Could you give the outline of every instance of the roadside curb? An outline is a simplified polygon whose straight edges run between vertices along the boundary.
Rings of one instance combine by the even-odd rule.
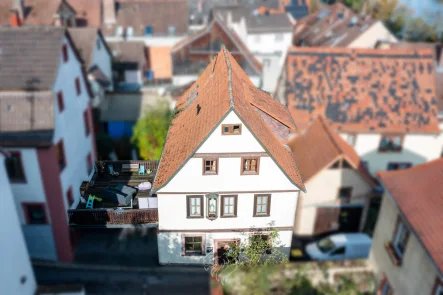
[[[101,265],[94,265],[73,263],[53,262],[41,261],[37,261],[33,260],[31,264],[35,267],[42,267],[63,269],[76,270],[108,271],[137,272],[165,273],[175,272],[180,273],[200,273],[204,271],[203,266],[201,268],[193,266],[192,267],[180,266],[169,266],[147,267],[129,267],[123,266]]]

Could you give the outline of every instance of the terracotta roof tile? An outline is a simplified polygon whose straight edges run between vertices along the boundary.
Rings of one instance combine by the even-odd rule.
[[[26,13],[24,23],[27,25],[54,25],[54,17],[64,0],[48,0],[44,1],[36,0],[25,0],[24,5]]]
[[[75,9],[76,13],[76,20],[78,26],[85,26],[99,28],[102,22],[101,19],[101,0],[68,0],[67,2]]]
[[[443,213],[443,159],[439,159],[408,169],[396,171],[385,171],[378,174],[386,188],[398,206],[400,210],[408,222],[439,270],[443,275]]]
[[[149,60],[149,65],[150,69],[154,72],[154,79],[168,79],[172,78],[172,68],[171,51],[172,47],[166,46],[161,47],[149,47],[147,48]]]
[[[308,127],[303,133],[299,134],[288,142],[296,158],[300,168],[301,173],[305,182],[309,181],[311,178],[322,170],[327,168],[337,160],[344,158],[370,185],[374,185],[372,178],[360,159],[354,148],[345,142],[343,138],[329,127],[322,116],[318,116]]]
[[[346,132],[407,132],[430,133],[439,132],[437,117],[437,104],[434,73],[434,65],[432,53],[428,49],[412,50],[397,50],[330,48],[300,48],[294,47],[289,50],[285,66],[286,76],[286,100],[290,112],[298,128],[302,130],[306,128],[309,123],[320,114],[324,115],[328,124],[339,130]]]
[[[154,192],[163,187],[196,151],[222,119],[232,109],[256,137],[275,162],[295,185],[304,191],[304,186],[291,150],[286,146],[280,143],[278,138],[273,134],[259,114],[246,98],[249,94],[247,89],[252,83],[235,60],[227,50],[221,50],[217,56],[177,103],[178,114],[171,123],[153,187]],[[200,109],[197,113],[197,105]]]

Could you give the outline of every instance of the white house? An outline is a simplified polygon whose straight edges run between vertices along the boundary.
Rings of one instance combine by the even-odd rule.
[[[1,112],[0,129],[0,146],[11,154],[6,166],[17,210],[31,257],[35,258],[66,261],[72,260],[72,249],[67,219],[67,210],[73,202],[78,201],[80,193],[76,188],[93,173],[93,163],[96,159],[94,132],[92,126],[90,92],[80,57],[69,34],[65,29],[57,27],[35,27],[7,28],[0,28],[0,36],[1,52],[9,58],[0,59],[0,108]]]
[[[389,172],[382,172],[378,175],[385,189],[385,191],[374,234],[369,260],[369,264],[373,269],[378,286],[379,294],[403,294],[407,295],[422,294],[439,295],[443,294],[443,259],[441,250],[443,242],[442,228],[443,218],[441,211],[443,207],[443,198],[441,193],[443,189],[442,175],[443,167],[443,159],[438,159],[431,162],[401,171]]]
[[[294,20],[289,13],[270,14],[260,15],[258,11],[252,7],[242,6],[215,7],[211,12],[210,19],[220,17],[225,22],[227,27],[235,31],[245,44],[254,56],[263,65],[263,83],[262,87],[265,91],[274,92],[278,78],[287,49],[292,45],[292,37]]]
[[[113,91],[112,62],[112,54],[100,30],[93,28],[84,28],[70,28],[69,33],[83,61],[93,95],[92,104],[93,108],[98,108],[100,104],[105,98],[105,91]]]
[[[413,50],[409,49],[395,50],[332,48],[301,48],[295,47],[290,49],[274,96],[288,107],[299,131],[304,130],[316,116],[323,115],[330,126],[352,145],[373,176],[379,170],[395,170],[417,165],[440,157],[443,149],[443,141],[438,124],[438,114],[434,73],[433,53],[427,49]]]
[[[279,230],[283,251],[289,256],[293,229],[294,217],[299,192],[305,189],[292,152],[285,144],[295,127],[286,108],[274,100],[266,93],[255,87],[227,49],[222,49],[200,76],[177,103],[177,114],[171,124],[154,182],[152,192],[157,195],[159,220],[158,248],[160,264],[180,263],[189,264],[220,263],[219,250],[227,244],[244,238],[253,226],[265,230],[270,222],[274,221],[273,227]],[[262,236],[266,239],[266,230]]]
[[[7,294],[17,294],[30,295],[35,294],[37,287],[27,248],[25,242],[20,221],[15,206],[14,199],[5,166],[5,157],[0,149],[0,182],[2,201],[2,205],[0,208],[0,221],[7,226],[0,228],[0,233],[3,238],[0,244],[0,257],[3,267],[0,268],[0,282],[2,285],[2,293]]]
[[[343,4],[338,2],[332,5],[326,5],[315,12],[298,20],[294,27],[293,46],[326,47],[370,48],[375,48],[379,41],[392,42],[397,42],[397,38],[387,29],[381,20],[375,20],[370,17],[357,14]]]
[[[326,124],[325,119],[321,116],[316,119],[302,132],[290,140],[288,144],[291,148],[296,158],[308,193],[301,192],[299,196],[294,232],[301,236],[313,236],[335,231],[346,232],[357,232],[362,231],[365,223],[370,200],[370,194],[375,183],[354,149]]]

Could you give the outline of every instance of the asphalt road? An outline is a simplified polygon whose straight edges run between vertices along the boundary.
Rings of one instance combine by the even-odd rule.
[[[108,270],[74,269],[43,266],[34,266],[37,282],[41,285],[68,284],[80,284],[84,286],[88,295],[91,294],[209,294],[210,290],[209,273],[204,270],[203,265],[200,269],[193,267],[189,268],[168,266],[155,268],[151,271],[137,271],[125,270],[126,271]]]

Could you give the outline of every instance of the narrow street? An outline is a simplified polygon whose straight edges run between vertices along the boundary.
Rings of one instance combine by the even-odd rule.
[[[95,270],[90,268],[78,269],[65,268],[46,266],[34,266],[37,281],[42,285],[65,284],[79,284],[84,285],[87,294],[209,294],[210,290],[209,281],[209,273],[205,271],[204,267],[199,268],[195,267],[183,267],[161,266],[152,268],[152,271],[148,270],[144,271],[118,270],[109,269]]]

